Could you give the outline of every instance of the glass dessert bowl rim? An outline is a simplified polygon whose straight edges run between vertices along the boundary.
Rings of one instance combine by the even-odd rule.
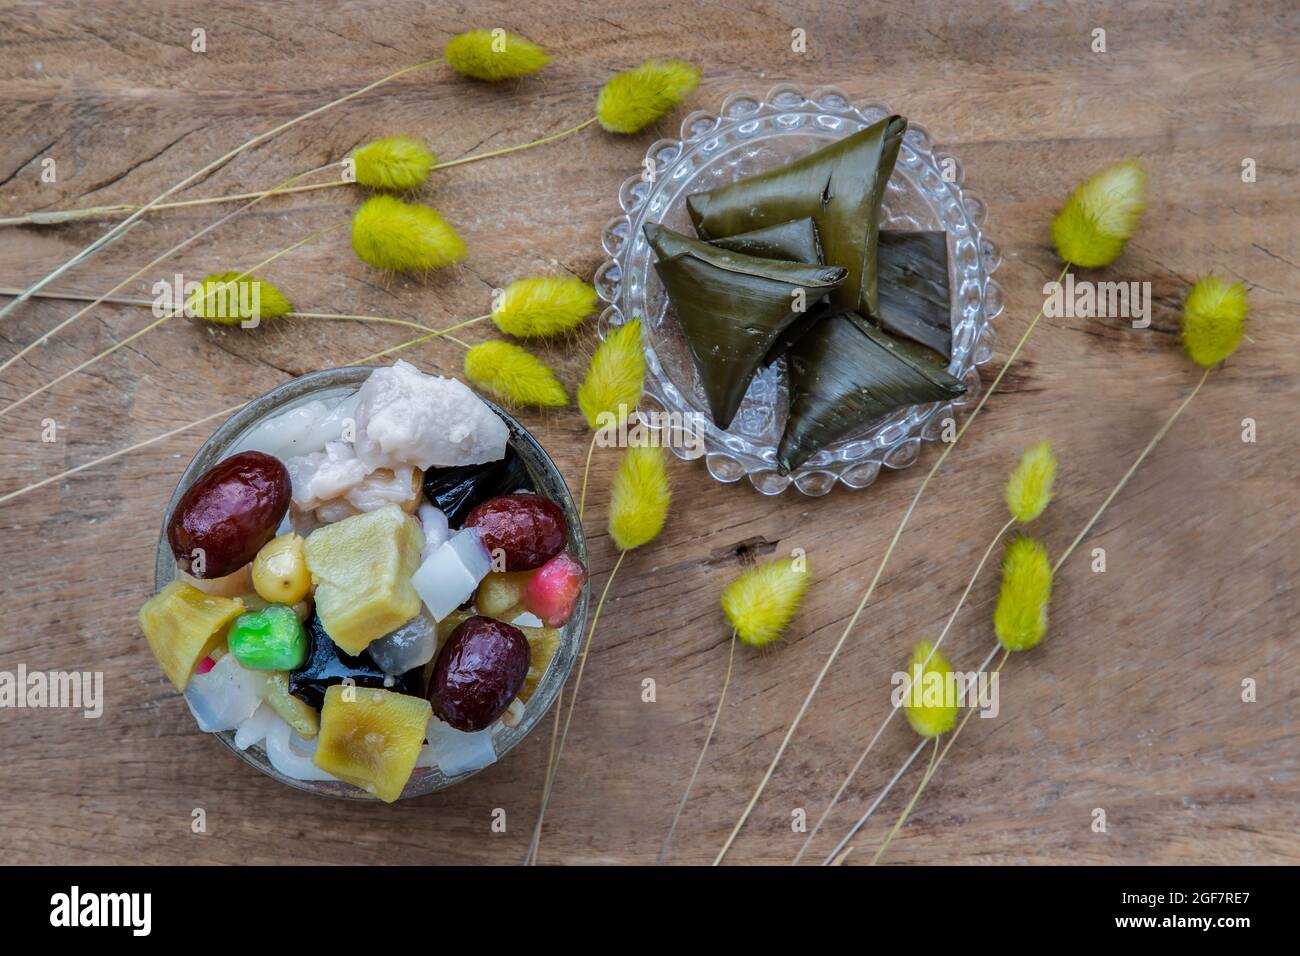
[[[894,171],[918,191],[940,225],[949,236],[951,295],[954,306],[953,353],[948,369],[967,385],[967,393],[953,401],[900,407],[863,434],[843,438],[785,477],[777,472],[773,447],[736,431],[719,429],[670,378],[660,360],[650,328],[643,324],[642,340],[648,366],[642,408],[650,412],[643,424],[654,429],[657,412],[696,417],[701,434],[698,443],[664,442],[681,459],[703,458],[712,477],[727,484],[746,478],[763,495],[779,495],[791,486],[808,497],[828,494],[837,484],[856,489],[872,485],[883,468],[902,469],[916,462],[923,441],[939,440],[955,409],[978,399],[980,391],[978,367],[993,358],[994,338],[991,322],[1004,310],[1001,288],[992,276],[1002,261],[999,250],[982,232],[988,209],[980,198],[963,187],[964,169],[954,154],[934,145],[926,128],[910,120]],[[681,185],[742,145],[792,133],[830,140],[851,133],[894,113],[882,101],[866,99],[855,102],[837,86],[819,86],[808,92],[794,83],[777,83],[763,97],[744,90],[726,95],[717,113],[694,111],[682,120],[679,139],[661,138],[648,147],[641,169],[622,183],[618,195],[622,213],[609,221],[602,231],[602,246],[608,257],[595,273],[594,284],[606,306],[597,324],[600,335],[636,316],[652,267],[642,230],[644,223],[661,221],[670,205],[697,190]]]
[[[538,481],[537,493],[554,501],[564,512],[568,525],[567,551],[589,571],[572,615],[562,628],[559,648],[526,706],[521,722],[493,735],[496,765],[527,736],[553,705],[574,664],[586,623],[590,591],[590,569],[584,534],[575,502],[560,470],[533,434],[502,407],[474,392],[508,426],[509,442]],[[385,365],[356,365],[314,371],[289,380],[245,404],[219,425],[197,450],[181,476],[165,508],[155,556],[154,590],[155,594],[178,577],[165,529],[182,495],[201,474],[226,455],[231,447],[253,426],[302,402],[357,390],[371,372]],[[220,739],[242,762],[295,789],[332,797],[380,802],[372,793],[342,781],[299,780],[282,774],[273,767],[261,742],[241,751],[234,743],[235,730],[206,734]],[[487,767],[449,776],[436,767],[417,767],[398,800],[403,800],[442,790],[471,777]],[[157,677],[171,686],[158,670]]]

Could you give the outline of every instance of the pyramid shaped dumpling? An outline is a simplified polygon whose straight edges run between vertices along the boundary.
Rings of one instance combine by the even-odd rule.
[[[876,253],[881,199],[892,171],[908,120],[892,116],[802,158],[771,171],[687,197],[687,209],[700,237],[708,241],[807,217],[814,219],[826,262],[848,268],[848,278],[832,297],[832,303],[878,319]]]
[[[848,272],[843,268],[761,258],[714,247],[656,224],[647,224],[643,231],[659,258],[654,265],[676,314],[716,426],[728,428],[757,369],[781,332],[843,283]]]
[[[793,346],[789,354],[790,386],[790,410],[777,453],[778,468],[783,475],[795,470],[819,450],[858,431],[897,407],[953,399],[967,390],[961,382],[929,359],[934,354],[918,345],[886,335],[852,312],[836,312],[821,319]]]

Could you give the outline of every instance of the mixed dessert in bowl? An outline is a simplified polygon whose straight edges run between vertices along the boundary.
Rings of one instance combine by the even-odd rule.
[[[297,379],[245,407],[209,440],[183,477],[168,511],[159,548],[156,595],[140,610],[140,625],[164,673],[183,695],[201,730],[214,733],[266,772],[298,787],[347,796],[375,796],[386,801],[434,790],[492,763],[522,737],[549,706],[568,671],[586,610],[585,550],[575,510],[562,479],[538,444],[512,419],[456,380],[430,376],[401,360],[391,367],[331,370]]]

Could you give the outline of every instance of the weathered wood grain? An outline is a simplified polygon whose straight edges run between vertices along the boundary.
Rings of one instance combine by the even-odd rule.
[[[1152,281],[1155,319],[1144,332],[1120,320],[1045,319],[975,427],[934,482],[879,589],[730,859],[786,863],[803,839],[789,825],[795,807],[815,818],[888,707],[888,681],[916,639],[935,636],[1002,515],[1001,481],[1027,442],[1051,437],[1062,461],[1059,495],[1037,530],[1059,554],[1198,375],[1177,347],[1177,317],[1188,282],[1211,268],[1252,287],[1251,339],[1209,383],[1058,579],[1048,642],[1007,665],[998,719],[973,721],[891,850],[891,862],[1300,862],[1300,767],[1297,762],[1297,330],[1299,15],[1289,2],[1077,4],[861,2],[635,3],[506,3],[358,3],[312,7],[234,0],[230,2],[9,5],[0,28],[0,214],[147,199],[253,134],[436,51],[455,31],[503,24],[548,46],[555,61],[541,78],[490,90],[433,68],[324,115],[242,155],[185,193],[191,197],[266,187],[380,134],[420,134],[447,159],[552,133],[586,117],[605,77],[650,55],[687,57],[705,71],[688,107],[714,109],[728,93],[789,80],[887,101],[962,158],[969,186],[987,201],[1006,302],[992,376],[1058,271],[1046,226],[1071,184],[1109,161],[1136,155],[1150,170],[1150,212],[1127,252],[1103,278]],[[197,729],[138,637],[134,612],[149,593],[160,509],[206,427],[0,505],[4,619],[0,668],[103,669],[109,698],[102,720],[59,711],[0,710],[0,858],[6,862],[515,862],[523,859],[542,781],[548,737],[539,731],[504,762],[446,793],[387,807],[314,800],[252,773]],[[785,645],[760,656],[742,650],[713,747],[675,839],[674,862],[711,861],[870,577],[934,449],[861,493],[772,499],[711,481],[702,466],[675,463],[676,505],[663,539],[625,562],[597,637],[541,847],[541,862],[652,862],[706,730],[725,667],[728,631],[716,604],[720,588],[753,557],[804,547],[819,573],[807,608]],[[390,315],[434,323],[482,313],[492,287],[543,269],[590,276],[601,260],[599,229],[617,209],[616,191],[656,135],[675,135],[674,118],[640,137],[616,138],[592,128],[560,144],[439,174],[432,199],[470,243],[465,266],[426,282],[381,278],[354,259],[340,230],[265,270],[302,308]],[[261,393],[294,375],[357,357],[407,337],[396,327],[294,322],[249,335],[173,322],[0,422],[0,494]],[[158,277],[246,267],[311,231],[347,218],[356,196],[343,189],[264,204],[132,287],[143,296]],[[0,376],[0,400],[6,404],[145,323],[138,310],[102,307]],[[155,217],[58,284],[96,293],[218,215],[198,210]],[[23,285],[100,234],[93,225],[0,231],[0,285]],[[898,721],[814,849],[825,853],[914,744]],[[957,666],[974,667],[989,647],[996,574],[987,573],[948,641]],[[524,416],[570,479],[580,475],[586,430],[574,411]],[[6,357],[72,312],[42,301],[0,321]],[[615,558],[601,521],[613,456],[597,454],[593,480],[593,571],[600,580]],[[424,369],[456,373],[458,348],[435,342],[410,353]],[[901,787],[863,834],[859,853],[876,845],[906,799]],[[566,383],[581,379],[585,348],[549,352]],[[1107,573],[1090,573],[1087,551],[1106,548]],[[189,52],[193,28],[207,30],[208,53]],[[40,442],[42,419],[59,422],[59,442]],[[207,810],[208,834],[190,832],[193,808]],[[40,182],[42,158],[57,160],[58,182]],[[791,53],[791,29],[807,30],[807,53]],[[1259,702],[1240,702],[1245,677],[1258,681]],[[1107,811],[1108,833],[1090,832],[1095,807]],[[1258,181],[1241,182],[1242,158],[1257,161]],[[496,807],[507,810],[507,833],[488,829]],[[640,701],[645,677],[657,681],[658,703]],[[1106,29],[1107,54],[1089,50],[1096,27]],[[1244,418],[1257,422],[1258,442],[1241,442]]]

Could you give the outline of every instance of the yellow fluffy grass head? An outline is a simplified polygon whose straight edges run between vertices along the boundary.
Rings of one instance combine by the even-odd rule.
[[[518,346],[503,341],[495,340],[475,345],[467,351],[464,362],[464,371],[467,379],[476,386],[498,399],[516,406],[561,407],[568,404],[568,395],[550,368],[533,354]]]
[[[1137,161],[1126,161],[1108,167],[1083,182],[1072,192],[1052,223],[1051,232],[1058,254],[1063,260],[1085,268],[1098,268],[1109,264],[1120,255],[1139,222],[1144,208],[1146,177],[1142,166]]]
[[[612,329],[597,349],[586,377],[577,392],[578,404],[592,430],[616,423],[608,420],[611,415],[620,425],[639,403],[644,381],[644,356],[641,343],[641,320],[635,319]]]
[[[595,310],[598,296],[592,286],[576,277],[547,277],[520,278],[505,288],[499,302],[492,312],[492,319],[499,329],[507,334],[520,338],[548,338],[571,331]]]
[[[1049,442],[1044,441],[1033,446],[1025,452],[1009,477],[1005,487],[1005,499],[1011,515],[1020,522],[1031,522],[1041,514],[1053,497],[1053,487],[1056,471],[1057,461]]]
[[[392,192],[409,192],[425,184],[436,161],[436,155],[420,140],[405,135],[374,140],[356,149],[351,156],[353,163],[356,182],[371,189]]]
[[[602,89],[597,99],[597,118],[607,131],[625,134],[636,133],[665,115],[681,103],[699,84],[701,73],[694,65],[682,61],[653,59],[611,78]]]
[[[1242,283],[1227,283],[1212,274],[1198,280],[1188,292],[1181,322],[1181,336],[1184,349],[1193,361],[1207,368],[1219,363],[1234,353],[1240,344],[1249,310],[1247,290]]]
[[[763,563],[741,574],[723,590],[720,601],[723,610],[740,640],[754,648],[763,648],[781,637],[799,610],[812,580],[806,558],[784,558]]]
[[[658,447],[644,445],[628,447],[621,459],[613,480],[608,525],[609,533],[619,549],[625,551],[643,546],[658,536],[666,520],[671,497],[663,450]]]
[[[488,82],[494,82],[536,74],[551,61],[543,48],[520,36],[501,29],[475,29],[453,37],[447,44],[444,51],[445,59],[454,70],[468,77]]]
[[[224,325],[237,325],[255,318],[260,321],[276,319],[292,311],[292,304],[273,284],[251,276],[242,276],[237,270],[210,274],[202,280],[199,288],[194,290],[186,305],[186,315]]]
[[[1041,642],[1047,631],[1048,611],[1052,588],[1052,572],[1046,550],[1041,544],[1026,536],[1016,536],[1007,545],[1003,565],[1003,578],[994,615],[995,633],[1001,644],[1009,650],[1020,651],[1032,648]]]
[[[922,640],[915,645],[911,653],[907,669],[908,682],[903,701],[905,714],[914,731],[926,738],[932,738],[953,729],[957,713],[956,695],[950,692],[951,663],[929,640]]]
[[[370,198],[359,208],[353,218],[351,236],[353,249],[361,260],[376,268],[399,272],[419,272],[444,267],[462,261],[466,254],[465,244],[453,228],[436,210],[421,204],[407,203],[389,195],[378,195]]]

